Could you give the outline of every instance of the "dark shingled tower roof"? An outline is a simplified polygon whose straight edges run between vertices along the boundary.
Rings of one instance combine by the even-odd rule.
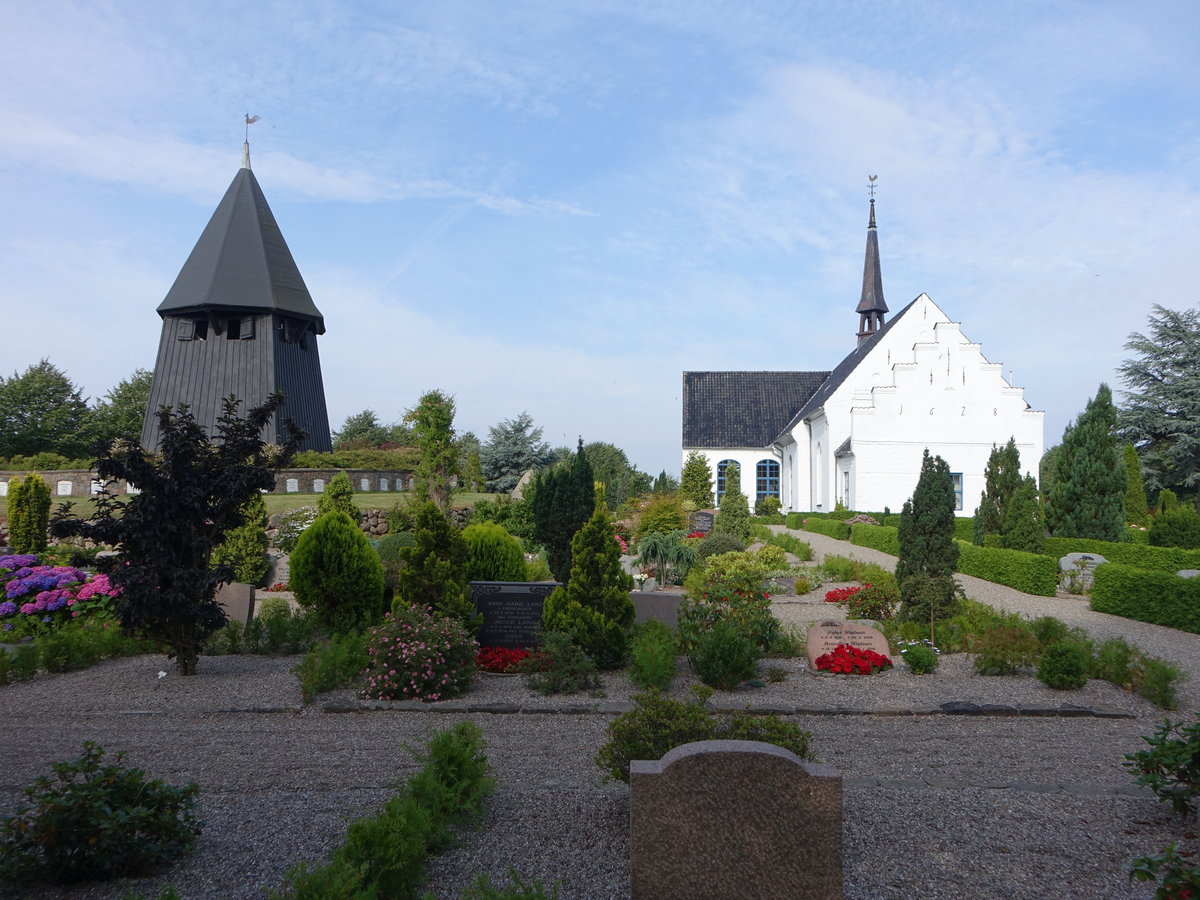
[[[315,305],[262,191],[251,169],[244,163],[227,190],[171,288],[156,311],[162,316],[214,309],[276,312],[313,321],[317,335],[325,332],[323,317]]]
[[[870,201],[870,212],[865,254],[862,292],[856,311],[860,316],[860,328],[858,336],[861,341],[872,334],[884,324],[884,314],[888,312],[883,293],[878,241],[875,218],[874,197]]]

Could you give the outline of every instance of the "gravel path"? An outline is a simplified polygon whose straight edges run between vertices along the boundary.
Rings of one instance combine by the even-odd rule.
[[[608,715],[492,715],[386,711],[336,715],[301,706],[291,658],[205,657],[195,678],[179,679],[161,657],[136,657],[0,689],[0,813],[14,809],[22,787],[56,761],[76,758],[83,740],[93,740],[170,783],[201,783],[200,815],[207,823],[194,854],[151,879],[11,894],[31,898],[119,898],[129,888],[151,896],[170,883],[186,898],[261,898],[296,861],[317,859],[343,838],[347,819],[377,807],[416,766],[406,746],[419,745],[428,731],[471,717],[484,729],[498,786],[483,827],[431,864],[429,886],[439,900],[451,900],[481,871],[500,879],[511,864],[528,879],[562,880],[562,900],[628,897],[628,786],[603,782],[591,759],[604,740]],[[725,696],[754,702],[866,707],[933,704],[949,699],[1004,703],[1071,703],[1115,707],[1135,718],[1062,718],[860,715],[791,717],[813,734],[814,750],[845,776],[845,885],[847,898],[1133,898],[1153,895],[1123,874],[1127,861],[1178,840],[1196,850],[1196,837],[1160,804],[1133,789],[1121,762],[1163,716],[1141,698],[1097,682],[1069,695],[1051,692],[1030,676],[979,679],[962,658],[948,658],[937,674],[918,678],[898,669],[867,680],[808,674],[799,661],[764,661],[788,669],[784,682]],[[971,579],[966,590],[977,599],[1030,614],[1055,614],[1102,637],[1122,633],[1153,654],[1200,666],[1200,638],[1091,612],[1082,601],[1031,597]],[[471,698],[522,701],[532,698],[519,677],[479,678]],[[779,602],[777,613],[799,623],[836,611],[811,598]],[[803,532],[815,550],[887,562],[883,554]],[[628,697],[630,686],[611,676],[605,684],[608,700]],[[694,679],[685,675],[672,690],[682,697]]]

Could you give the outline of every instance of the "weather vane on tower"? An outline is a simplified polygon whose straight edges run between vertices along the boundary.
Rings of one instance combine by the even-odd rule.
[[[877,175],[869,175],[869,196],[872,201],[875,196]]]
[[[246,169],[250,169],[249,148],[248,138],[250,125],[260,120],[258,115],[251,116],[248,112],[244,114],[245,130],[245,138],[243,146],[243,151],[242,168]]]

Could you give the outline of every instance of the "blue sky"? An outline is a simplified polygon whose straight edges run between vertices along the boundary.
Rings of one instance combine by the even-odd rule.
[[[489,426],[527,410],[552,444],[610,440],[650,473],[679,470],[681,372],[688,369],[831,369],[853,346],[865,235],[867,174],[879,174],[878,212],[885,295],[893,311],[926,291],[1045,413],[1049,447],[1104,380],[1114,385],[1129,333],[1144,329],[1151,306],[1194,307],[1200,184],[1200,4],[1104,2],[525,2],[0,2],[0,322],[0,371],[8,374],[48,356],[94,398],[155,357],[160,302],[239,165],[245,111],[262,117],[251,129],[253,167],[328,327],[320,344],[331,423],[367,407],[391,422],[431,387],[456,395],[458,428],[486,437]]]

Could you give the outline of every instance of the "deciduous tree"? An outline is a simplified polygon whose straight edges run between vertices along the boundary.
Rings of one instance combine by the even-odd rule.
[[[150,371],[138,368],[128,377],[109,390],[90,412],[90,429],[95,440],[108,444],[114,440],[139,441],[146,413],[153,375]]]
[[[267,447],[259,436],[283,400],[279,394],[241,418],[236,398],[227,399],[212,440],[186,408],[159,410],[160,444],[155,454],[134,443],[118,441],[101,452],[96,465],[101,480],[124,479],[141,492],[124,500],[105,490],[97,498],[95,515],[86,521],[70,516],[69,505],[57,513],[50,529],[57,536],[76,535],[118,548],[117,556],[100,563],[122,592],[117,600],[122,629],[164,642],[182,675],[194,675],[203,641],[225,623],[225,614],[213,597],[218,583],[231,580],[229,569],[210,570],[210,555],[227,531],[242,524],[246,501],[257,492],[274,486],[274,470],[287,465],[304,435],[291,421],[284,422],[287,435],[284,445]]]
[[[19,374],[15,372],[9,379],[0,379],[0,457],[27,456],[43,452],[58,453],[69,458],[77,458],[87,453],[91,442],[88,433],[88,407],[79,390],[63,372],[45,358]]]

